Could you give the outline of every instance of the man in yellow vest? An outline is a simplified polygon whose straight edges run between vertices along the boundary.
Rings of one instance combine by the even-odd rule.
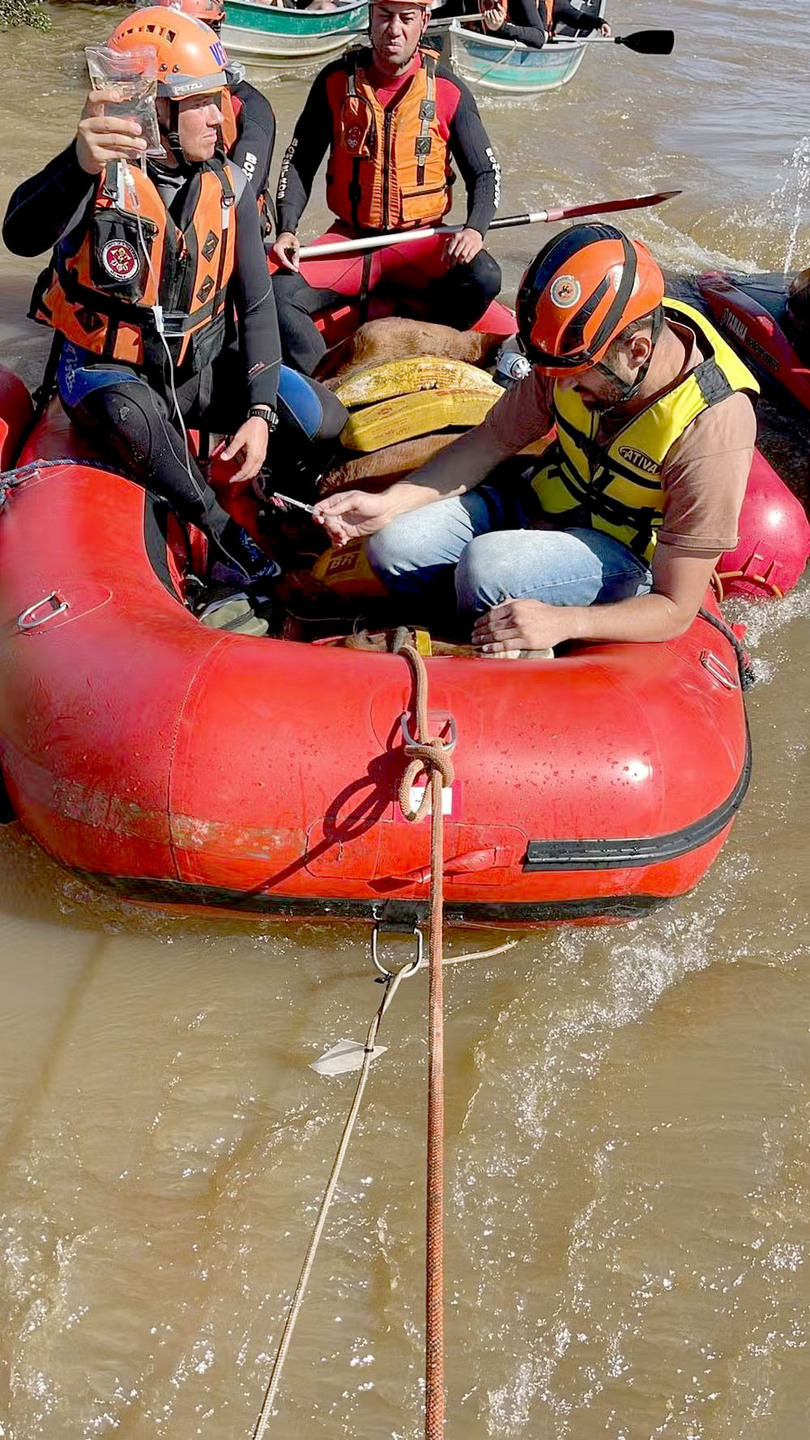
[[[663,641],[683,633],[701,604],[719,555],[737,544],[737,527],[757,430],[751,398],[759,388],[750,372],[708,321],[690,306],[664,298],[664,277],[646,247],[607,224],[586,224],[559,234],[543,248],[524,275],[517,301],[519,329],[533,372],[507,392],[477,429],[470,431],[419,471],[380,494],[349,491],[319,502],[315,513],[337,543],[365,535],[369,562],[391,590],[415,601],[452,576],[459,612],[471,622],[473,642],[484,655],[499,656],[557,646],[566,641]],[[555,426],[558,440],[540,464],[507,481],[496,469]]]
[[[370,49],[351,50],[317,75],[282,163],[277,196],[278,237],[269,254],[279,267],[274,283],[284,359],[311,375],[326,348],[312,316],[347,297],[364,299],[381,286],[395,284],[409,294],[420,291],[430,320],[464,330],[479,320],[500,289],[500,268],[483,247],[498,202],[500,172],[474,100],[466,86],[421,45],[430,15],[430,0],[370,0]],[[325,239],[370,235],[438,225],[452,204],[453,161],[460,171],[467,194],[466,228],[450,236],[436,235],[358,255],[300,262],[297,231],[318,167],[328,150],[326,202],[338,221]]]

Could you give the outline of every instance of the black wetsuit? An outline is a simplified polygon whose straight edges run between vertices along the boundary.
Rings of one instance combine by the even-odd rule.
[[[264,95],[244,79],[240,79],[229,86],[233,100],[240,102],[237,107],[237,139],[229,158],[242,169],[257,200],[261,200],[266,193],[275,139],[276,127],[274,112]]]
[[[203,528],[229,558],[248,574],[260,571],[266,559],[220,506],[192,456],[189,465],[167,374],[107,360],[64,342],[58,374],[60,398],[70,418],[102,439],[131,476],[168,500],[182,516]],[[234,270],[229,294],[236,317],[238,350],[229,348],[214,362],[215,382],[210,371],[200,375],[177,370],[174,379],[179,408],[188,426],[232,434],[246,418],[251,405],[276,406],[280,364],[278,325],[254,193],[246,183],[236,202],[237,227]],[[39,173],[19,186],[12,196],[3,225],[3,240],[13,254],[37,256],[59,242],[76,249],[92,212],[97,180],[80,167],[74,141]],[[148,171],[173,219],[179,215],[194,168],[172,169],[149,161]]]
[[[541,14],[536,0],[508,0],[508,21],[495,34],[500,38],[518,41],[532,48],[542,48],[549,39],[545,21],[545,11]],[[554,0],[554,26],[563,24],[586,33],[596,30],[603,24],[602,18],[582,11],[565,0]]]

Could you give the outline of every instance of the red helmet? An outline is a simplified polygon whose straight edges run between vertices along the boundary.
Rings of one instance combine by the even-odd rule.
[[[148,46],[156,50],[158,71],[158,95],[176,101],[197,94],[217,94],[227,87],[226,68],[228,61],[224,47],[210,27],[178,10],[154,5],[137,11],[119,24],[108,42],[111,48],[122,51]]]
[[[225,10],[223,0],[155,0],[156,4],[165,7],[175,8],[194,18],[200,19],[218,32],[225,19]]]
[[[553,377],[580,374],[601,361],[614,339],[633,321],[654,313],[662,303],[665,288],[663,274],[647,248],[608,224],[583,224],[556,236],[541,250],[524,275],[517,297],[517,316],[520,335],[531,363]]]

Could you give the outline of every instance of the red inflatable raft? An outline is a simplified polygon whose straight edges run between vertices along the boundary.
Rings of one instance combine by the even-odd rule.
[[[722,330],[753,365],[766,383],[779,387],[790,395],[805,410],[810,411],[810,369],[795,349],[785,330],[786,302],[789,279],[780,274],[764,274],[753,276],[733,276],[711,271],[698,279],[698,287],[707,308]]]
[[[413,687],[406,663],[396,656],[228,634],[205,628],[185,609],[173,587],[153,506],[138,485],[83,462],[62,411],[53,406],[23,447],[17,463],[56,457],[65,463],[33,471],[9,492],[0,516],[0,763],[10,805],[30,833],[63,864],[134,899],[258,912],[385,918],[393,908],[418,917],[427,897],[428,827],[403,820],[395,798],[404,766],[402,717],[410,714]],[[665,644],[606,644],[577,648],[551,662],[428,659],[431,724],[456,730],[455,783],[446,798],[447,916],[530,924],[553,920],[631,916],[694,887],[721,848],[747,788],[751,759],[736,651],[727,635],[699,617],[683,637]],[[4,467],[29,410],[26,392],[8,376],[0,382],[0,462]]]

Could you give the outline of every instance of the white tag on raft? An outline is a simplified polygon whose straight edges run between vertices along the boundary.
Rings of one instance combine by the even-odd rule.
[[[359,1070],[362,1066],[366,1051],[363,1043],[346,1040],[340,1040],[309,1066],[319,1074],[334,1076]],[[373,1058],[383,1054],[388,1047],[376,1045],[373,1052]]]

